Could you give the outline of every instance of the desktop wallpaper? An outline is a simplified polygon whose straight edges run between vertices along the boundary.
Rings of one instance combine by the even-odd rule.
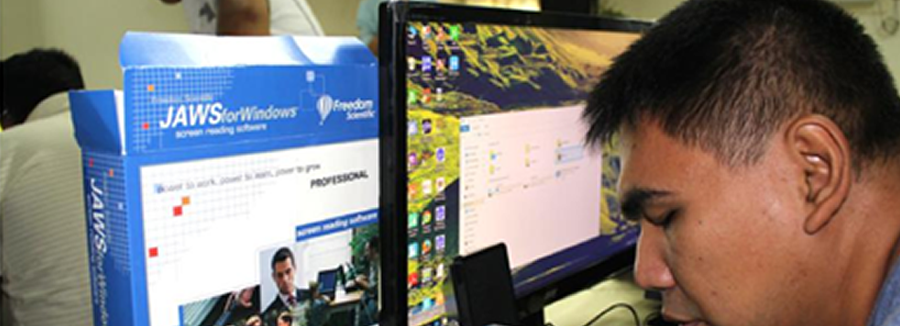
[[[625,49],[640,35],[628,33],[465,23],[411,22],[406,33],[408,198],[408,301],[410,325],[441,325],[447,322],[447,296],[449,267],[454,257],[460,254],[460,192],[461,163],[468,157],[461,157],[460,133],[469,129],[461,121],[467,117],[561,107],[583,106],[590,91],[616,55]],[[636,226],[624,220],[618,212],[615,188],[619,170],[619,161],[615,148],[607,146],[603,151],[603,162],[600,219],[597,235],[617,241]],[[488,160],[495,159],[492,151]]]

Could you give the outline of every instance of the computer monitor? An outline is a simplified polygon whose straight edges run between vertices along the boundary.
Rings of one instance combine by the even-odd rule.
[[[324,270],[319,272],[317,278],[318,288],[319,294],[327,296],[331,298],[335,298],[335,293],[337,290],[337,286],[339,278],[339,274],[341,273],[341,267],[335,269],[329,270]]]
[[[389,325],[442,325],[452,320],[454,310],[448,270],[453,258],[503,241],[508,249],[516,294],[524,314],[538,312],[549,301],[590,284],[631,264],[638,230],[618,216],[614,188],[618,164],[614,151],[593,151],[583,145],[587,125],[580,119],[588,94],[615,57],[637,39],[647,23],[590,17],[393,1],[382,8],[380,38],[381,94],[381,196],[383,253],[383,323]]]

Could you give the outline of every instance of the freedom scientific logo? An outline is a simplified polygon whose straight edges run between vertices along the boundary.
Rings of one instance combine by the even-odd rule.
[[[320,117],[320,125],[323,125],[324,123],[332,113],[341,112],[345,113],[345,120],[348,121],[366,119],[375,119],[375,105],[374,100],[368,99],[365,100],[358,98],[352,101],[343,101],[339,99],[335,99],[326,94],[319,97],[316,107]]]

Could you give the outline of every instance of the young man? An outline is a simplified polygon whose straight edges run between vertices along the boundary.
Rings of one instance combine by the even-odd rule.
[[[291,310],[310,299],[311,296],[308,290],[296,288],[294,282],[297,268],[293,253],[289,247],[281,247],[274,255],[271,262],[272,276],[279,293],[276,296],[263,312],[263,321],[265,325],[277,325],[283,318],[283,316],[290,316]]]
[[[0,135],[0,254],[2,284],[2,325],[93,325],[85,217],[84,215],[81,152],[75,141],[67,92],[85,88],[78,63],[63,51],[38,49],[10,57],[2,62],[2,125],[4,130]]]
[[[375,235],[366,242],[364,249],[365,258],[368,262],[369,266],[367,274],[356,275],[355,282],[364,292],[361,299],[356,308],[355,319],[354,325],[359,326],[368,326],[378,324],[378,307],[380,268],[379,269],[380,255],[379,237]]]
[[[687,325],[760,326],[783,325],[900,325],[900,269],[896,268],[900,235],[900,97],[875,45],[856,21],[832,3],[820,0],[691,0],[671,12],[622,55],[604,75],[589,100],[585,118],[592,125],[587,138],[594,146],[620,133],[623,164],[619,187],[624,215],[641,221],[642,228],[635,265],[636,280],[642,287],[662,291],[666,318]]]

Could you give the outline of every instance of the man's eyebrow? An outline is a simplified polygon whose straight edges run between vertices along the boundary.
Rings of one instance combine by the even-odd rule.
[[[636,221],[640,220],[647,202],[660,197],[664,197],[672,194],[669,191],[644,188],[632,188],[627,191],[621,199],[621,210],[623,215],[627,220]]]

